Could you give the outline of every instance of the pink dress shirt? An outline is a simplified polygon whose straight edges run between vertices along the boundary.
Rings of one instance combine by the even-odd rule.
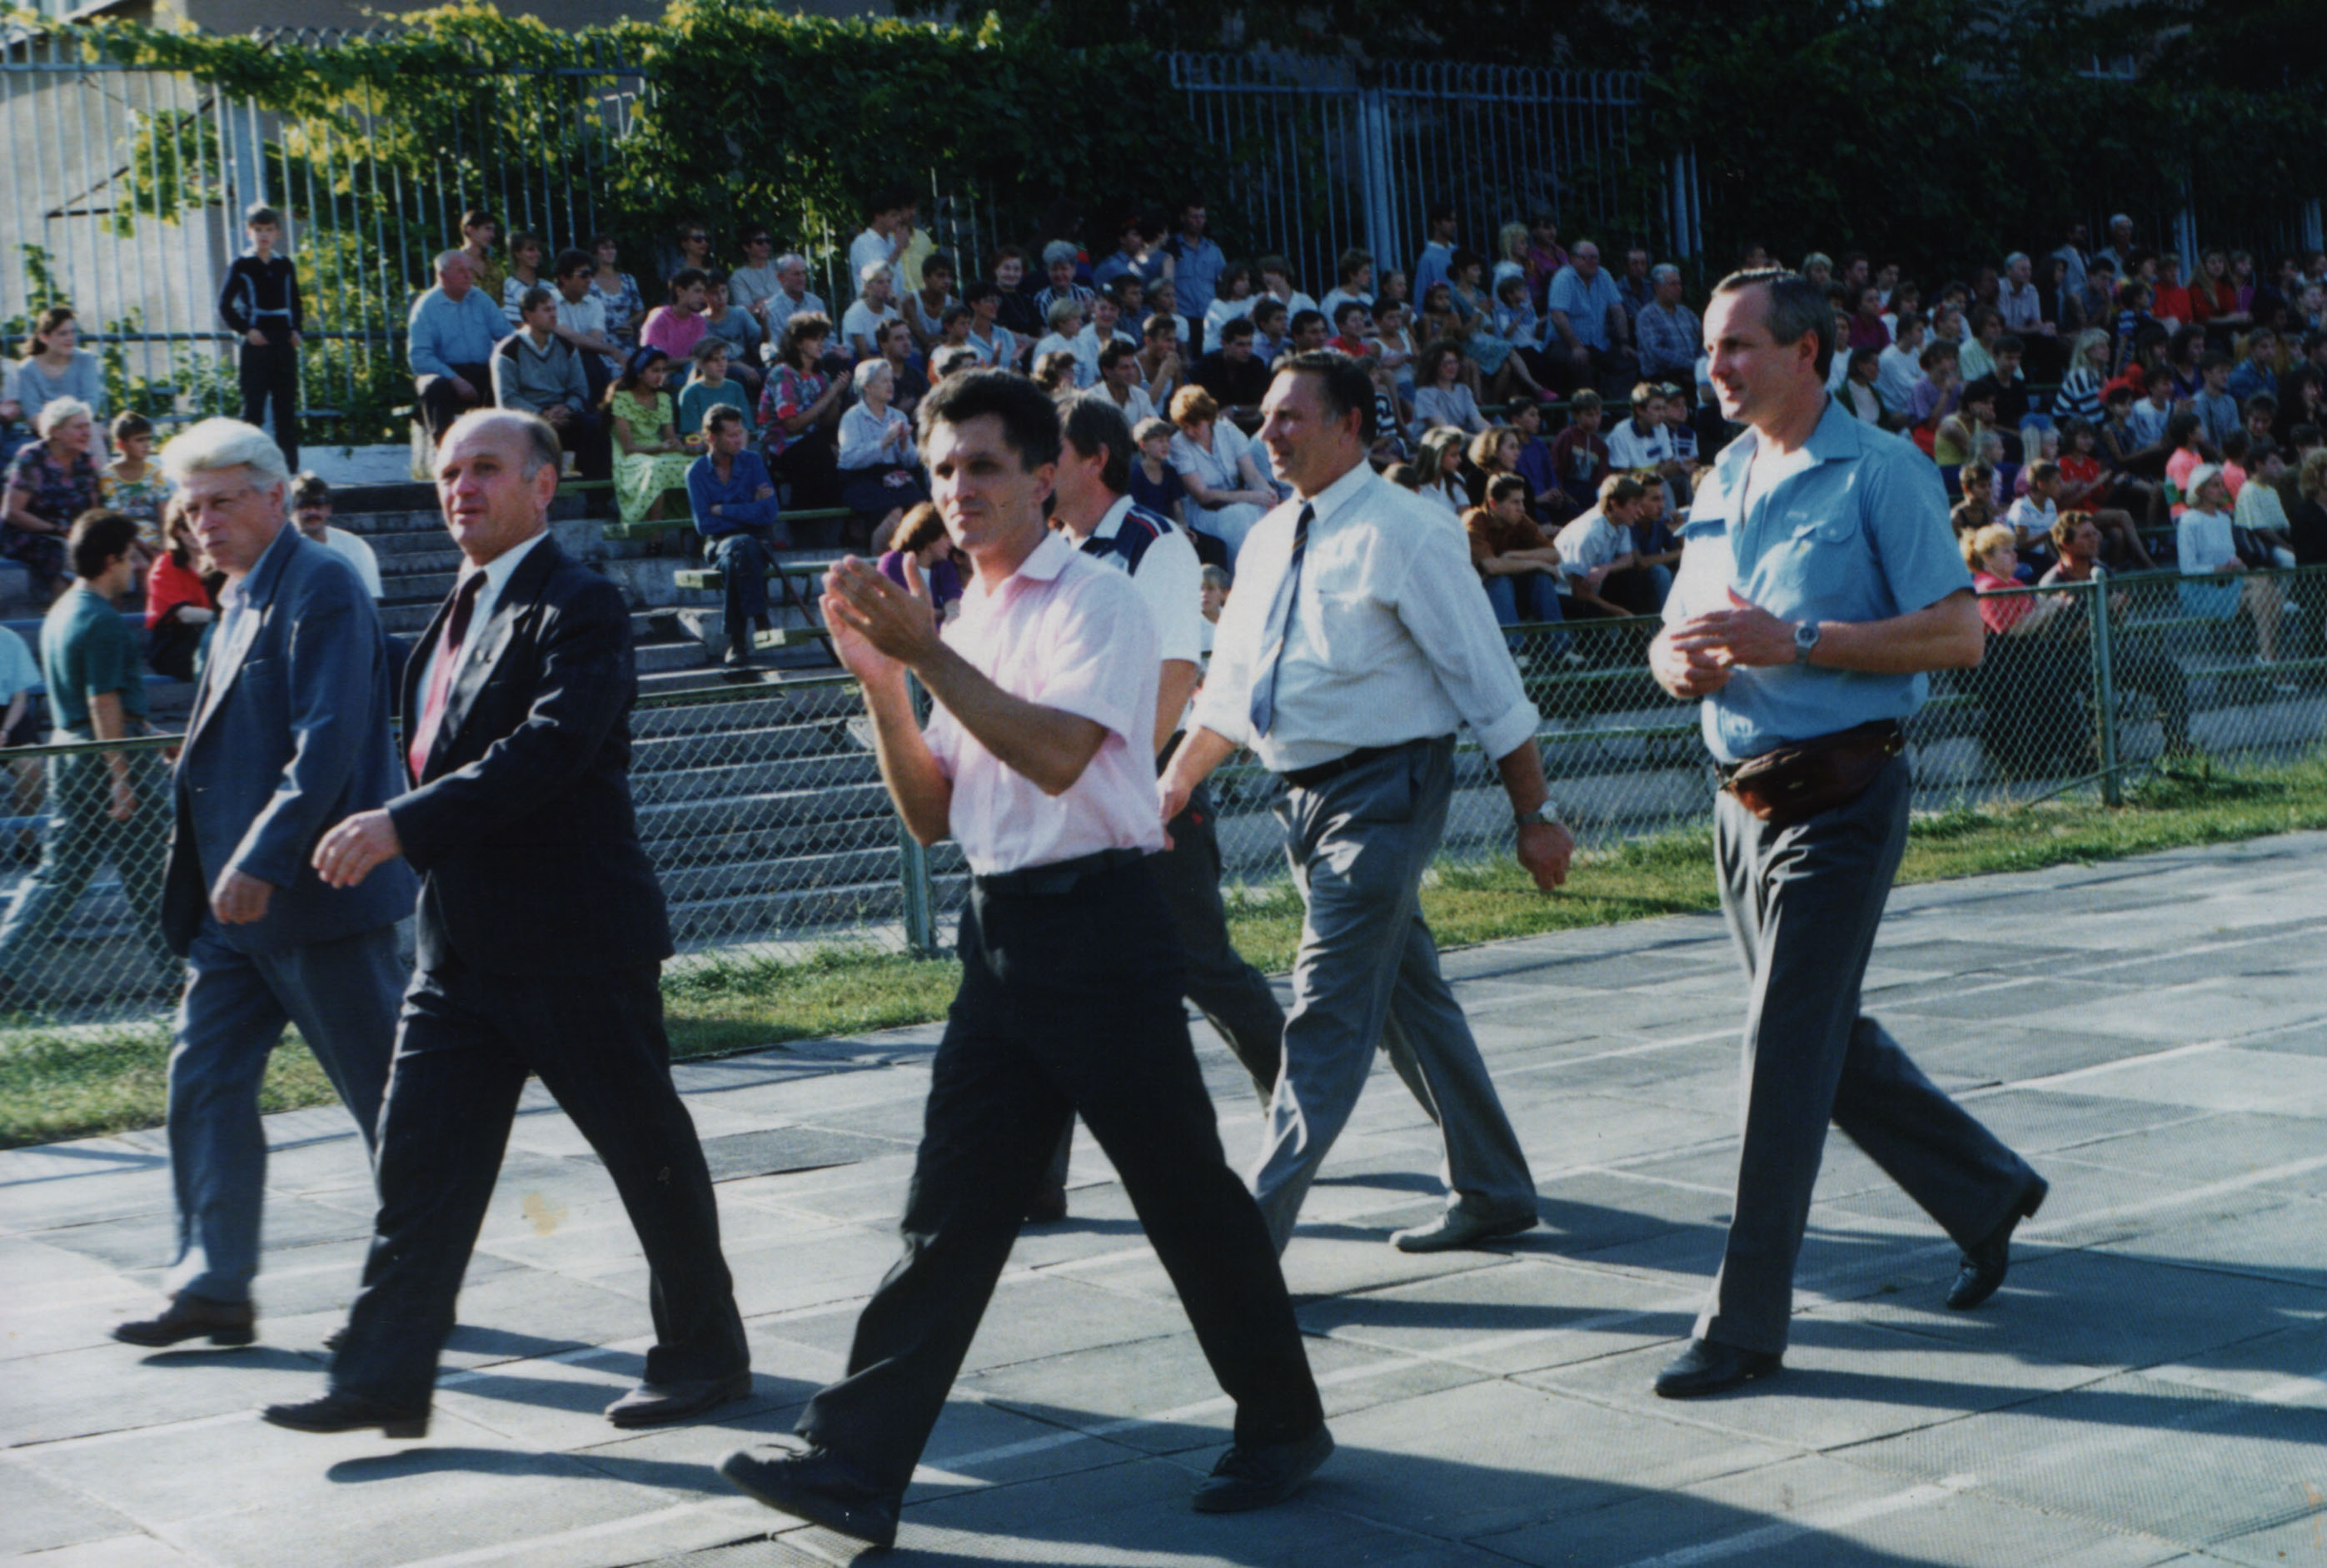
[[[938,704],[924,735],[932,753],[953,784],[949,826],[974,873],[992,874],[1048,864],[1112,849],[1160,850],[1164,842],[1152,750],[1160,667],[1159,635],[1150,611],[1129,576],[1080,553],[1062,536],[1051,532],[1011,576],[989,592],[982,578],[965,593],[962,612],[943,631],[948,643],[1005,691],[1023,700],[1089,719],[1107,730],[1106,738],[1075,785],[1055,798],[1005,765]]]

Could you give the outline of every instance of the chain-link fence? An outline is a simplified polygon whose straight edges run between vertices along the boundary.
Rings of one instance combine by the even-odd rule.
[[[2327,734],[2327,569],[2187,579],[2163,574],[1982,595],[1987,654],[1978,669],[1934,675],[1929,701],[1909,723],[1920,809],[1934,811],[2069,794],[2115,801],[2161,763],[2182,756],[2223,778],[2261,773],[2316,754]],[[881,784],[855,682],[840,674],[715,687],[640,702],[632,778],[642,838],[660,873],[680,951],[678,966],[787,963],[838,950],[929,953],[949,946],[967,871],[950,842],[924,851],[903,833]],[[5,837],[0,970],[18,1024],[85,1024],[165,1014],[180,978],[149,918],[167,833],[165,738],[11,751],[19,800]],[[1552,791],[1586,853],[1707,823],[1715,789],[1694,706],[1667,697],[1646,674],[1645,651],[1658,622],[1641,617],[1509,628],[1514,656],[1543,718],[1537,741]],[[1285,876],[1272,807],[1279,784],[1244,755],[1216,774],[1214,794],[1228,880],[1262,888]],[[1465,742],[1443,855],[1450,863],[1494,861],[1509,854],[1511,817],[1491,760]],[[129,754],[134,809],[117,819],[108,750]]]

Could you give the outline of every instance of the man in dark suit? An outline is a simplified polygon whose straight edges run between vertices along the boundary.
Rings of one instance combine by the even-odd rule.
[[[747,1348],[719,1237],[715,1200],[699,1140],[670,1080],[659,987],[659,961],[672,952],[663,898],[639,838],[628,779],[634,677],[628,610],[616,586],[565,555],[547,530],[560,458],[556,433],[535,415],[497,409],[464,415],[438,447],[436,486],[450,531],[465,561],[453,593],[415,649],[403,686],[413,789],[379,809],[351,816],[323,838],[313,861],[327,884],[351,887],[401,855],[421,873],[416,972],[406,996],[380,1134],[376,1233],[325,1398],[264,1412],[275,1424],[322,1433],[378,1427],[393,1437],[425,1433],[435,1367],[527,1075],[537,1074],[605,1164],[646,1251],[656,1336],[642,1385],[606,1410],[617,1426],[663,1424],[706,1411],[750,1391]]]
[[[205,552],[226,575],[220,618],[172,789],[174,827],[164,884],[163,934],[191,968],[169,1067],[168,1125],[178,1227],[171,1305],[157,1318],[117,1325],[116,1339],[156,1347],[206,1335],[216,1344],[249,1343],[266,1148],[257,1103],[268,1056],[294,1021],[372,1147],[404,983],[394,925],[411,911],[416,883],[401,864],[356,889],[328,888],[307,863],[323,829],[352,813],[374,808],[396,792],[384,639],[369,593],[347,561],[291,527],[285,507],[288,471],[266,433],[237,420],[211,419],[192,426],[161,454]]]

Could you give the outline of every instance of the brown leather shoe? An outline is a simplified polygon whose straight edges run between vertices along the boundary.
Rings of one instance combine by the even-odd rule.
[[[229,1304],[181,1293],[156,1318],[119,1323],[111,1332],[115,1339],[148,1348],[164,1348],[204,1336],[215,1346],[248,1346],[256,1340],[254,1306],[248,1302]]]

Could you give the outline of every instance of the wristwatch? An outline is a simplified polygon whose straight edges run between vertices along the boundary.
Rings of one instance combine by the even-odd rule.
[[[1794,648],[1794,663],[1796,667],[1807,667],[1820,639],[1820,623],[1814,620],[1807,620],[1796,625],[1793,637]]]
[[[1542,825],[1556,826],[1563,826],[1562,815],[1556,802],[1547,798],[1531,812],[1522,814],[1518,817],[1519,826]]]

